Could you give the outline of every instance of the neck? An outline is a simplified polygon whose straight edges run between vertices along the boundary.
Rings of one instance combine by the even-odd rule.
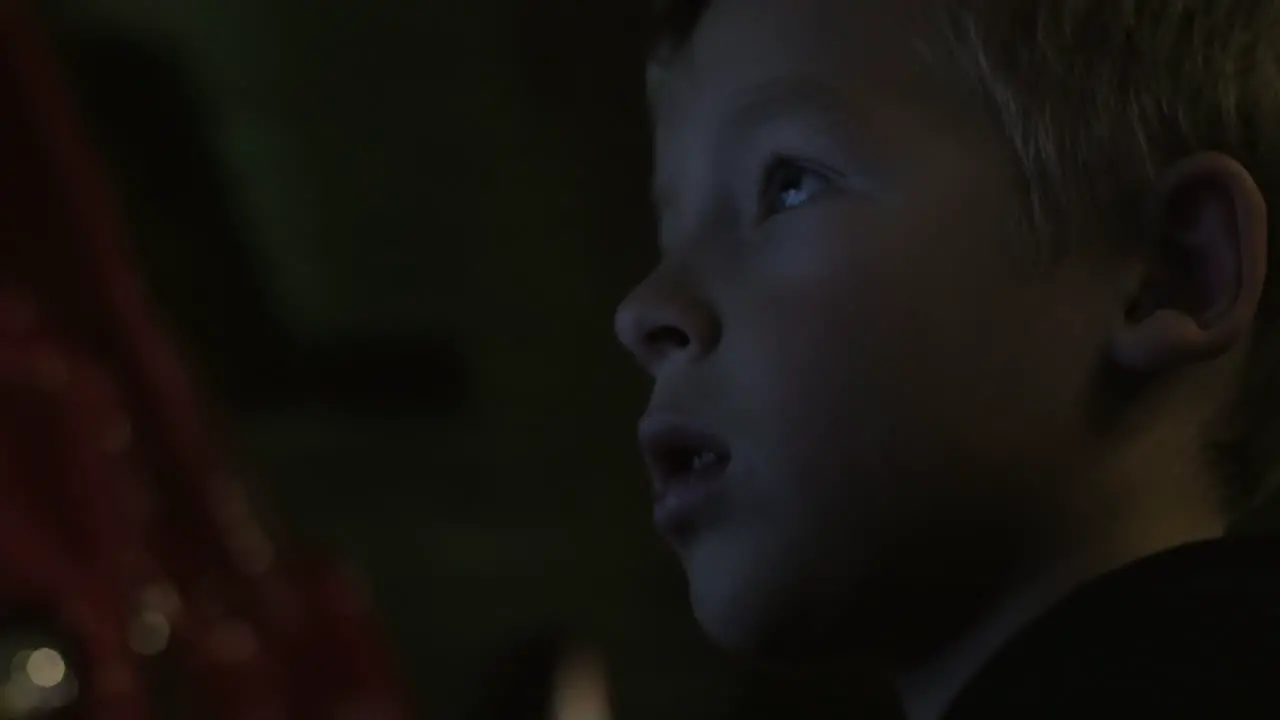
[[[1220,537],[1224,530],[1221,518],[1202,512],[1165,512],[1150,515],[1144,522],[1126,523],[1103,539],[1094,536],[1087,551],[1069,559],[1046,564],[1052,570],[1034,575],[1012,587],[993,608],[976,622],[954,642],[897,677],[897,688],[908,720],[940,720],[961,690],[993,655],[1015,634],[1075,588],[1108,571],[1136,560],[1186,543]]]

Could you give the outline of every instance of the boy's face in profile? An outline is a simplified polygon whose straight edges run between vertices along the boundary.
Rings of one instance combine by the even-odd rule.
[[[975,603],[1072,531],[1055,523],[1079,484],[1054,481],[1089,451],[1085,408],[1115,305],[1091,269],[1068,261],[1047,271],[1030,263],[1038,239],[1015,230],[1021,198],[1006,144],[977,103],[919,61],[912,15],[924,7],[915,0],[737,0],[714,3],[690,41],[667,66],[654,97],[656,144],[655,193],[660,204],[662,261],[618,309],[618,334],[655,378],[650,413],[683,420],[719,435],[732,455],[727,470],[695,521],[670,537],[687,571],[694,610],[709,634],[726,646],[766,653],[854,648],[889,655],[909,653],[912,634],[929,632],[919,624]]]

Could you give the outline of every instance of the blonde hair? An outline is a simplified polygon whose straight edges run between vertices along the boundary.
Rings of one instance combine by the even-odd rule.
[[[1140,222],[1141,196],[1165,166],[1194,152],[1212,150],[1233,156],[1253,173],[1269,203],[1280,207],[1280,4],[1272,0],[937,0],[920,45],[929,61],[979,94],[1008,141],[1013,167],[1026,190],[1025,219],[1056,256],[1081,238],[1106,237],[1108,242],[1141,242],[1144,233],[1116,231]],[[1207,442],[1223,484],[1224,505],[1233,516],[1260,500],[1280,462],[1280,339],[1274,325],[1280,318],[1280,274],[1273,273],[1231,412]],[[710,0],[671,0],[660,13],[658,58],[684,42]],[[1108,234],[1084,225],[1099,218],[1115,224]]]

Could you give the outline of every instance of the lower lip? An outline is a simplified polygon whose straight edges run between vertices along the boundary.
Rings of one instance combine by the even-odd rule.
[[[710,503],[722,487],[726,468],[717,468],[714,473],[683,479],[666,487],[654,501],[654,522],[659,529],[668,533],[676,533],[689,529]]]

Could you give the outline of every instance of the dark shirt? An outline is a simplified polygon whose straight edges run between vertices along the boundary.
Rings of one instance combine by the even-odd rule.
[[[1254,535],[1192,543],[1147,557],[1099,577],[1071,594],[1019,633],[987,663],[955,699],[944,720],[1110,718],[1235,720],[1249,718],[1280,720],[1280,537]]]

